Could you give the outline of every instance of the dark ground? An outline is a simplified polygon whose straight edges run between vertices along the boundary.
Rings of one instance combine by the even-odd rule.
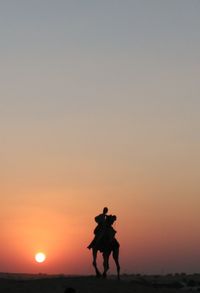
[[[71,287],[75,289],[77,293],[132,293],[136,292],[162,293],[169,292],[173,293],[178,292],[200,292],[200,274],[191,275],[179,274],[174,275],[158,276],[127,275],[123,275],[121,281],[117,281],[115,277],[110,277],[106,280],[101,279],[97,279],[94,277],[74,277],[39,275],[6,274],[0,274],[0,292],[5,293],[38,293],[45,292],[64,293],[67,287]]]

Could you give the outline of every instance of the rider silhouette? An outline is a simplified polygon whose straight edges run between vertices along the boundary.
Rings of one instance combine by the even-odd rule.
[[[95,220],[97,224],[98,224],[94,230],[95,237],[94,238],[87,248],[90,249],[97,243],[99,242],[99,241],[102,237],[104,233],[106,220],[107,218],[108,208],[106,207],[104,207],[103,211],[104,212],[95,217]]]

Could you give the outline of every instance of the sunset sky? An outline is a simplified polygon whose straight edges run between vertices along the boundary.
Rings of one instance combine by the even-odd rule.
[[[0,5],[0,82],[0,272],[87,274],[93,273],[91,252],[86,248],[93,236],[94,217],[101,212],[104,206],[108,206],[109,212],[118,216],[115,226],[121,246],[120,259],[123,273],[141,273],[200,272],[200,266],[200,151],[200,0],[194,0],[48,0],[1,0]],[[36,263],[34,257],[37,251],[45,252],[47,258],[43,264]]]

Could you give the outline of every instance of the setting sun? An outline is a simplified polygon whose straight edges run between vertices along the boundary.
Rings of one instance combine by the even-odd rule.
[[[45,261],[46,259],[46,255],[44,253],[40,252],[36,254],[35,257],[36,262],[41,263]]]

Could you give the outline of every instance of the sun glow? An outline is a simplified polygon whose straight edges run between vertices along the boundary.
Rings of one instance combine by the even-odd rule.
[[[40,252],[36,254],[35,257],[36,262],[41,263],[45,261],[46,259],[46,255],[44,253]]]

